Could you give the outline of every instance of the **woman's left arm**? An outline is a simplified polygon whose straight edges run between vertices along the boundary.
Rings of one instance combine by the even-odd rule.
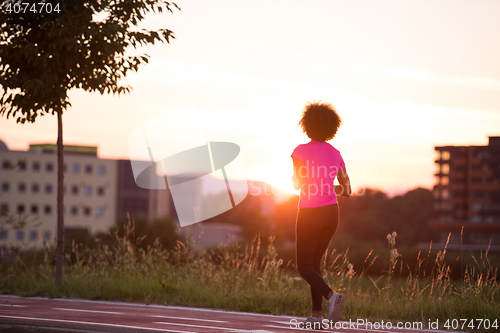
[[[352,193],[351,187],[350,180],[345,167],[343,169],[338,172],[337,177],[339,184],[340,185],[335,185],[334,190],[338,196],[350,197]]]

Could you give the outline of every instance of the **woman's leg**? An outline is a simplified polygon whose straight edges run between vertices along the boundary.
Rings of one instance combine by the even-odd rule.
[[[313,311],[321,311],[322,297],[327,298],[328,294],[332,291],[323,279],[320,269],[321,259],[330,241],[338,226],[338,205],[329,205],[321,207],[300,209],[297,216],[296,229],[296,259],[298,272],[311,287],[311,291]]]
[[[331,205],[334,206],[326,215],[330,217],[331,219],[324,227],[321,231],[317,246],[313,258],[313,269],[321,276],[323,276],[321,270],[321,262],[324,255],[329,245],[332,238],[336,232],[338,227],[339,218],[339,214],[338,205]],[[321,294],[316,290],[311,290],[313,297],[313,309],[321,309],[323,295],[327,300],[332,291],[330,288],[330,292],[326,295]]]

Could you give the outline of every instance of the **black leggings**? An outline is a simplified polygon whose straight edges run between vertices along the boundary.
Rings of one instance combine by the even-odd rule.
[[[320,268],[322,258],[330,242],[338,227],[339,221],[339,209],[337,204],[333,204],[325,206],[310,208],[300,208],[296,220],[296,260],[298,272],[310,286],[311,290],[312,304],[312,310],[315,311],[321,310],[322,304],[322,297],[326,298],[332,290],[326,283],[323,278]]]

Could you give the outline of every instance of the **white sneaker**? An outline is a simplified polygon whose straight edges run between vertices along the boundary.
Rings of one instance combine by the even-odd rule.
[[[341,316],[341,310],[344,304],[345,300],[345,295],[340,293],[333,292],[333,293],[332,297],[328,300],[327,304],[328,310],[328,318],[330,322],[329,324],[331,325],[335,325],[335,323],[339,321]]]

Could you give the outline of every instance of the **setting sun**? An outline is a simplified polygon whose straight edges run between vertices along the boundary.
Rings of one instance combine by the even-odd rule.
[[[293,172],[292,161],[290,157],[290,165],[265,165],[261,166],[248,170],[248,178],[251,179],[261,180],[270,184],[275,188],[270,190],[272,190],[274,194],[278,195],[282,192],[286,192],[299,195],[299,191],[294,189],[292,185],[291,179]]]

